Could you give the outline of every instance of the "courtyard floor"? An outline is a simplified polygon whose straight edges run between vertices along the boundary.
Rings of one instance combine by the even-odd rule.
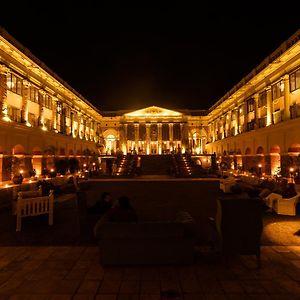
[[[147,267],[129,266],[103,267],[99,261],[98,247],[69,247],[0,247],[0,299],[70,299],[127,300],[186,299],[196,300],[205,299],[272,299],[276,300],[283,299],[291,300],[300,299],[300,246],[262,246],[262,268],[257,270],[254,257],[249,256],[226,258],[200,250],[195,263],[190,266],[151,266]]]
[[[99,251],[92,234],[92,229],[99,216],[90,215],[82,220],[74,197],[67,197],[55,202],[54,225],[48,226],[46,216],[24,219],[22,231],[15,233],[15,219],[9,209],[0,210],[0,299],[101,299],[105,300],[168,299],[300,299],[300,236],[295,234],[300,228],[300,213],[298,209],[296,217],[280,216],[273,213],[264,213],[264,230],[262,238],[262,268],[258,271],[254,256],[223,257],[219,254],[211,252],[209,247],[200,243],[196,249],[196,258],[193,265],[185,266],[122,266],[106,267],[101,265]],[[148,209],[140,212],[149,215],[163,209],[171,204],[178,209],[185,208],[195,214],[196,220],[204,212],[195,210],[200,206],[207,207],[204,202],[199,204],[197,181],[172,181],[168,187],[166,182],[154,188],[149,177],[149,183],[132,183],[136,188],[132,191],[133,186],[123,181],[115,182],[102,181],[99,185],[101,189],[111,191],[115,199],[124,192],[134,193],[135,197],[131,197],[135,207],[143,207]],[[146,185],[157,197],[145,192]],[[143,193],[145,204],[140,202]],[[159,208],[149,211],[152,206]],[[174,201],[176,195],[180,201]],[[189,189],[189,194],[183,191]],[[215,196],[218,191],[212,191]],[[164,202],[158,200],[163,197]]]

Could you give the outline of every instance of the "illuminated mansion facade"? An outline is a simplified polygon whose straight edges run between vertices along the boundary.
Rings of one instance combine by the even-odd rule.
[[[1,109],[0,130],[0,181],[9,180],[12,172],[11,165],[13,158],[18,158],[24,171],[28,172],[34,168],[39,175],[44,168],[50,168],[56,158],[76,158],[81,164],[90,162],[96,157],[103,155],[113,155],[119,152],[126,154],[133,151],[142,155],[177,153],[187,152],[196,155],[215,153],[219,161],[226,161],[233,168],[250,169],[260,164],[264,173],[273,174],[281,167],[298,163],[300,150],[300,30],[285,42],[208,110],[175,110],[154,106],[132,111],[101,112],[34,56],[4,30],[0,28],[0,105]]]

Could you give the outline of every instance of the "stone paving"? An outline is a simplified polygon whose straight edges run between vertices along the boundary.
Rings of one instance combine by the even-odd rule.
[[[101,266],[98,247],[0,247],[0,299],[58,299],[63,300],[67,299],[128,300],[184,299],[188,300],[209,299],[300,299],[300,246],[262,246],[262,268],[257,270],[254,256],[223,257],[200,248],[194,265],[186,266],[115,266],[105,267]]]

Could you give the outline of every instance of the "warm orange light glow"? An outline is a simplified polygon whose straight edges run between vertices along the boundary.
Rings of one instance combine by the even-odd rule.
[[[290,170],[290,172],[294,172],[294,168],[291,167]]]
[[[258,164],[258,167],[261,168],[262,168],[262,164]]]
[[[11,120],[6,114],[3,118],[3,120],[7,122],[11,122]]]
[[[54,172],[54,171],[53,167],[50,171],[50,172]]]
[[[153,118],[164,117],[181,117],[182,115],[181,113],[174,111],[170,110],[155,106],[152,106],[147,108],[139,110],[129,113],[125,114],[126,117],[149,117]]]

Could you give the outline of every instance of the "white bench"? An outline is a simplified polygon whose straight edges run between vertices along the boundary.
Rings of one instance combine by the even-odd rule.
[[[30,195],[29,192],[19,192],[18,195],[16,211],[16,216],[17,222],[16,227],[16,231],[21,231],[22,219],[25,217],[36,216],[44,214],[48,214],[48,224],[53,226],[53,215],[54,199],[53,190],[51,190],[49,196],[39,196],[39,194],[36,195],[37,191],[31,191],[32,197],[27,198],[23,198],[24,193],[27,193],[26,196]]]
[[[42,186],[39,186],[37,190],[21,191],[15,193],[17,193],[16,196],[13,197],[12,206],[12,214],[15,215],[16,215],[17,209],[17,202],[18,198],[23,198],[23,199],[27,198],[40,197],[42,196]]]

